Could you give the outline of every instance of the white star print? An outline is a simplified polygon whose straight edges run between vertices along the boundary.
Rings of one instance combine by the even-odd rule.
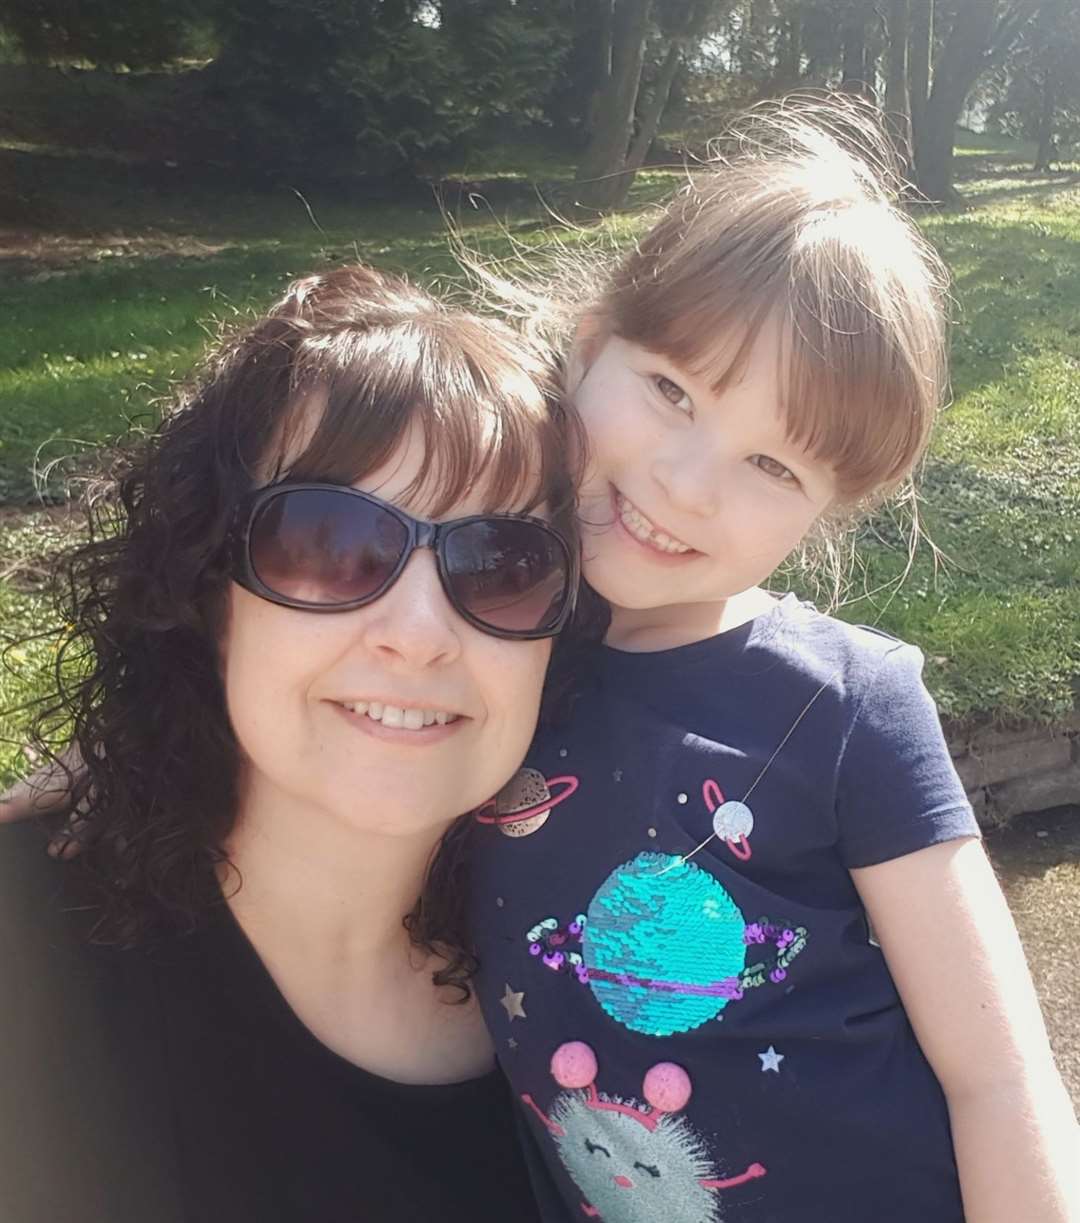
[[[767,1050],[757,1054],[762,1063],[761,1068],[762,1072],[772,1071],[778,1074],[780,1069],[780,1062],[784,1059],[785,1055],[778,1053],[771,1044]]]

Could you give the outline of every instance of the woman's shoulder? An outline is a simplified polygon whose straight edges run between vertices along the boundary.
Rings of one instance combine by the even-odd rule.
[[[78,865],[49,856],[47,833],[33,821],[0,826],[0,986],[5,1004],[0,1008],[0,1071],[6,1116],[20,1118],[18,1127],[0,1126],[0,1181],[3,1185],[6,1217],[36,1223],[61,1219],[107,1218],[122,1223],[152,1218],[165,1223],[176,1220],[169,1150],[158,1109],[160,1074],[152,977],[137,957],[90,944],[93,913],[86,908]]]
[[[33,819],[18,822],[0,825],[0,911],[3,915],[2,928],[5,942],[25,926],[31,934],[40,931],[45,923],[52,925],[62,924],[66,878],[64,872],[71,868],[48,854],[48,833]]]

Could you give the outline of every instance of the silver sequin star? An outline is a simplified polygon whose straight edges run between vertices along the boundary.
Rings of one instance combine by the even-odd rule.
[[[527,1018],[523,1005],[524,991],[518,992],[513,991],[508,983],[504,986],[504,994],[499,1003],[505,1010],[511,1023],[515,1018]]]

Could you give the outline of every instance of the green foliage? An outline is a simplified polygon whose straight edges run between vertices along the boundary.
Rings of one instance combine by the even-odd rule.
[[[29,59],[61,63],[86,62],[107,67],[152,67],[162,65],[190,51],[190,29],[198,14],[198,0],[11,0],[2,0],[0,7],[0,28]]]
[[[1080,73],[1076,70],[1080,57],[1080,9],[1070,0],[1044,0],[1034,20],[1028,25],[1005,63],[995,74],[986,91],[992,102],[988,115],[990,123],[1006,133],[1036,141],[1042,138],[1056,142],[1060,153],[1080,142]]]

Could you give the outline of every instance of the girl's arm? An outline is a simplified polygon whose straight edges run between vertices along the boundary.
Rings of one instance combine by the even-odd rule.
[[[941,1083],[948,1105],[967,1223],[1080,1223],[1080,1140],[1071,1104],[1053,1061],[1045,1027],[1015,926],[981,843],[973,839],[947,841],[877,865],[855,869],[851,872],[921,1047]],[[1070,947],[1073,930],[1049,932]]]

